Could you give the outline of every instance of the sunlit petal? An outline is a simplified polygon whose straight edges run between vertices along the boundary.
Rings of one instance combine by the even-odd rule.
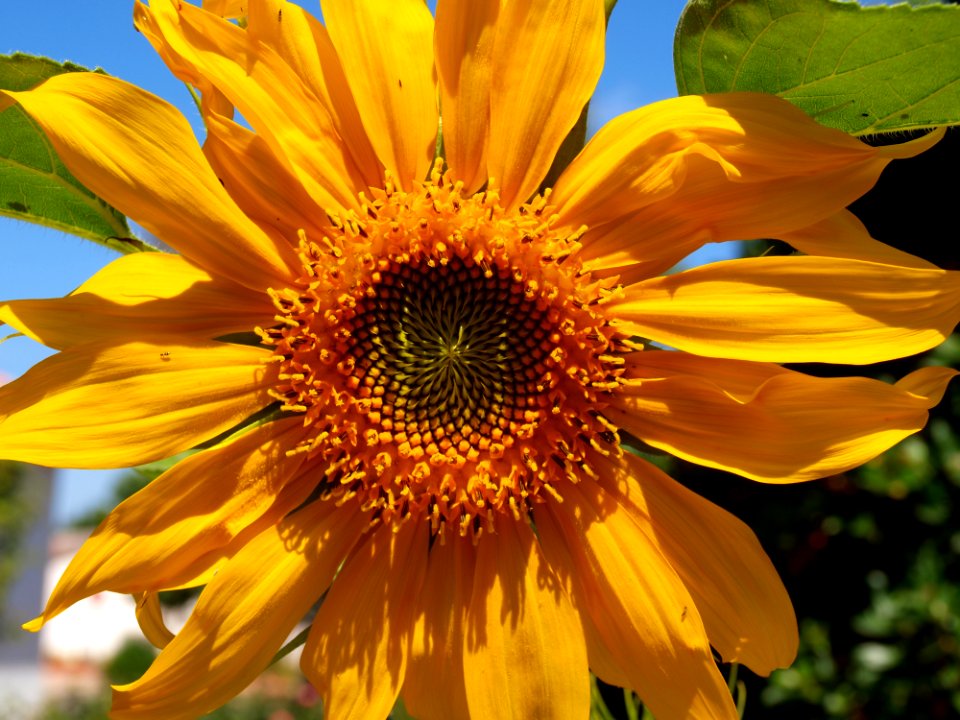
[[[469,716],[465,685],[462,639],[465,634],[467,609],[472,588],[475,563],[475,551],[471,544],[452,542],[444,544],[435,544],[429,553],[426,577],[424,581],[419,613],[415,621],[410,655],[402,697],[409,712],[419,720],[444,720],[448,718]]]
[[[113,510],[74,557],[56,586],[39,621],[46,622],[80,599],[105,590],[131,593],[152,592],[179,586],[219,560],[233,540],[273,507],[273,522],[305,498],[303,492],[281,493],[291,476],[302,463],[302,456],[285,457],[285,450],[292,436],[303,434],[288,420],[281,431],[267,424],[226,445],[192,455],[177,464]],[[29,629],[38,630],[41,623],[35,621]]]
[[[474,192],[487,181],[486,155],[490,124],[490,90],[494,71],[493,50],[502,0],[452,0],[438,4],[434,41],[443,120],[443,141],[446,160],[456,177],[464,182],[468,191]]]
[[[412,628],[412,620],[418,609],[421,585],[426,568],[426,537],[418,523],[410,523],[395,533],[391,528],[382,528],[366,541],[346,563],[320,608],[301,656],[301,666],[324,700],[325,713],[332,717],[361,720],[372,717],[386,717],[392,708],[404,680]]]
[[[786,233],[781,233],[779,239],[786,241],[798,250],[809,255],[856,259],[896,266],[935,269],[934,265],[922,259],[875,240],[856,216],[848,210],[844,210],[815,224]]]
[[[374,186],[383,182],[383,166],[378,160],[362,122],[359,111],[340,60],[324,25],[302,7],[286,0],[250,0],[247,31],[255,42],[263,43],[274,50],[313,93],[330,115],[337,133],[343,140],[355,165],[367,184]]]
[[[580,628],[578,614],[545,562],[537,541],[528,526],[504,522],[498,535],[479,545],[464,638],[464,668],[468,705],[471,717],[524,718],[583,718],[588,714],[590,702],[586,645]]]
[[[958,371],[942,367],[921,368],[894,385],[867,378],[817,378],[766,364],[686,358],[678,353],[642,352],[633,371],[640,378],[628,383],[612,405],[604,411],[610,419],[646,443],[700,464],[731,471],[764,482],[796,482],[844,472],[869,460],[925,426],[928,410],[939,402],[946,387]],[[685,360],[671,368],[671,359]]]
[[[275,154],[263,138],[233,121],[214,113],[209,113],[206,118],[207,135],[203,148],[204,153],[226,190],[247,215],[261,227],[272,231],[289,243],[295,243],[299,230],[305,230],[310,236],[321,236],[325,214],[323,208],[313,200],[296,177]]]
[[[505,205],[515,208],[533,194],[543,180],[559,147],[576,122],[593,91],[602,69],[604,53],[605,21],[602,3],[591,0],[539,0],[532,2],[505,2],[498,15],[494,44],[490,85],[490,126],[487,163],[489,176],[495,180]]]
[[[621,462],[610,462],[604,477],[604,489],[612,495],[636,524],[657,541],[658,545],[689,591],[703,620],[711,645],[717,649],[724,661],[742,663],[761,676],[789,665],[796,655],[798,643],[797,625],[791,603],[776,571],[751,530],[735,517],[674,481],[651,464],[625,453]]]
[[[171,338],[169,342],[91,343],[75,347],[41,362],[19,379],[0,388],[0,457],[49,466],[88,468],[123,467],[154,461],[185,450],[234,426],[271,402],[267,390],[277,373],[264,362],[265,351],[257,348]]]
[[[199,76],[226,96],[275,153],[278,158],[283,158],[311,197],[330,210],[355,206],[357,192],[365,187],[365,178],[336,129],[331,113],[275,50],[262,44],[256,46],[257,62],[249,63],[253,49],[249,35],[237,26],[187,3],[175,3],[171,0],[154,0],[148,9],[138,2],[134,18],[142,32],[163,54],[172,56],[171,69],[189,83]]]
[[[148,592],[139,592],[134,596],[137,602],[136,611],[137,622],[148,641],[156,647],[162,649],[173,639],[174,635],[167,627],[164,621],[158,593],[146,591]]]
[[[788,102],[774,96],[753,92],[672,98],[623,114],[602,127],[559,179],[553,197],[559,209],[561,222],[577,228],[584,223],[591,228],[584,239],[586,257],[608,266],[608,254],[626,250],[637,263],[649,264],[648,254],[664,258],[649,266],[648,276],[667,269],[705,242],[776,237],[832,216],[870,189],[891,159],[919,154],[938,140],[942,132],[899,145],[871,147],[850,136],[818,124]]]
[[[423,0],[370,0],[360,3],[349,0],[324,0],[321,4],[325,20],[359,110],[361,119],[378,157],[395,181],[405,188],[411,187],[411,183],[426,176],[434,155],[438,125],[437,95],[432,54],[423,50],[433,46],[433,19]]]
[[[253,327],[270,324],[276,309],[266,296],[249,290],[221,277],[214,277],[179,256],[162,253],[139,253],[118,258],[96,274],[65,298],[11,301],[0,304],[0,320],[28,336],[52,348],[62,349],[92,341],[115,341],[146,340],[159,336],[192,336],[200,338],[213,338],[237,332],[247,332]]]
[[[291,249],[270,239],[236,207],[205,160],[186,120],[176,109],[157,97],[117,79],[94,72],[54,76],[31,91],[10,94],[38,122],[69,169],[92,191],[109,199],[113,205],[200,266],[257,290],[286,281],[295,258]]]
[[[649,709],[661,718],[737,718],[733,703],[710,653],[708,638],[693,598],[660,548],[658,539],[633,522],[628,511],[611,496],[605,496],[596,488],[584,488],[590,495],[569,487],[563,504],[536,508],[535,519],[550,566],[572,572],[575,597],[583,612],[588,613],[605,647]]]
[[[251,539],[206,587],[186,624],[138,681],[114,688],[111,717],[120,720],[162,719],[177,720],[198,717],[236,695],[265,668],[291,631],[326,588],[357,535],[362,518],[351,513],[339,512],[324,504],[313,504]]]
[[[933,268],[899,267],[855,260],[815,257],[767,257],[721,262],[637,283],[608,305],[623,331],[704,356],[760,361],[867,364],[928,350],[944,340],[960,320],[960,274]]]

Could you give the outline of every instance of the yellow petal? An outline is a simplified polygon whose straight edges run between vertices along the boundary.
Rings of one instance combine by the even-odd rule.
[[[267,294],[251,291],[223,278],[215,278],[178,255],[163,253],[138,253],[117,258],[65,298],[11,301],[0,305],[0,320],[49,347],[62,349],[87,342],[112,339],[117,343],[159,336],[191,336],[212,338],[271,324],[276,311]]]
[[[922,368],[911,373],[904,377],[895,384],[897,388],[914,396],[928,409],[935,407],[942,401],[949,383],[960,371],[947,367],[932,366]]]
[[[3,458],[48,466],[87,468],[127,467],[166,458],[227,430],[272,402],[266,389],[274,384],[275,367],[263,364],[268,355],[262,348],[178,339],[165,343],[92,343],[76,346],[41,362],[17,380],[0,388],[0,454]]]
[[[324,209],[313,200],[298,180],[276,156],[263,138],[234,122],[214,113],[208,113],[205,118],[207,135],[203,148],[204,153],[229,194],[251,219],[292,243],[298,236],[298,230],[304,229],[310,237],[323,237],[322,223],[326,218]]]
[[[418,610],[429,542],[428,529],[418,522],[411,522],[397,531],[390,527],[383,527],[351,556],[338,576],[315,618],[301,658],[301,668],[323,698],[325,716],[344,720],[388,717],[404,680],[414,614]]]
[[[504,519],[498,524],[497,533],[483,537],[477,549],[476,568],[464,642],[464,668],[470,717],[524,720],[528,718],[566,718],[581,720],[589,715],[590,696],[586,647],[578,615],[567,596],[554,579],[529,526]]]
[[[707,356],[771,362],[821,362],[864,364],[897,358],[927,350],[945,340],[960,319],[960,273],[935,269],[899,267],[855,260],[813,257],[764,257],[715,263],[672,275],[636,283],[606,306],[622,331],[646,337],[669,346]]]
[[[725,393],[742,403],[749,402],[755,395],[759,387],[770,378],[791,373],[777,364],[707,358],[683,352],[650,349],[625,356],[624,377],[629,387],[638,386],[643,380],[668,378],[679,375],[703,378],[718,386]],[[633,394],[633,390],[626,388],[627,392]]]
[[[846,209],[813,225],[782,234],[778,239],[784,240],[798,250],[809,255],[848,258],[904,267],[935,269],[935,265],[872,238],[863,224],[854,214]]]
[[[133,595],[136,602],[136,615],[137,621],[144,635],[151,644],[160,649],[166,646],[173,639],[174,635],[167,627],[164,621],[158,592],[143,592]]]
[[[701,228],[695,218],[653,212],[658,206],[636,213],[636,222],[629,220],[611,222],[590,228],[582,238],[583,248],[579,256],[584,260],[584,270],[598,277],[617,276],[621,284],[626,285],[659,275],[673,267],[688,255],[713,239],[709,230]]]
[[[501,0],[450,0],[438,4],[434,40],[443,119],[443,138],[445,159],[456,179],[463,180],[467,193],[475,192],[487,181],[486,154],[490,120],[490,90],[493,78],[493,49]]]
[[[462,642],[465,632],[465,618],[471,592],[476,552],[470,543],[448,540],[444,543],[436,542],[430,550],[418,617],[415,621],[405,683],[402,692],[407,711],[419,720],[444,720],[469,717],[465,686]]]
[[[659,547],[659,541],[634,522],[626,509],[593,484],[564,487],[564,503],[535,506],[535,523],[548,561],[556,573],[570,572],[580,613],[588,613],[606,649],[655,717],[662,720],[738,718],[732,699],[711,655],[706,632],[692,597]]]
[[[223,93],[271,148],[276,157],[283,159],[316,203],[333,210],[357,206],[357,192],[366,188],[363,175],[353,162],[328,110],[275,50],[262,43],[255,43],[245,31],[233,24],[188,3],[175,3],[171,0],[154,0],[149,9],[137,2],[134,14],[137,26],[165,59],[172,71],[187,82],[194,82],[198,76]]]
[[[353,97],[342,66],[325,27],[302,7],[285,0],[251,0],[247,30],[251,38],[272,48],[280,56],[330,113],[336,131],[344,141],[355,165],[364,179],[366,185],[383,186],[383,170],[364,129],[356,102]]]
[[[688,589],[704,622],[710,642],[719,652],[724,661],[742,663],[760,675],[767,675],[774,669],[788,666],[795,659],[798,643],[797,621],[790,600],[777,573],[753,532],[735,517],[674,481],[654,466],[626,453],[621,461],[605,463],[606,474],[601,474],[603,487],[647,534],[656,538],[661,549]]]
[[[614,658],[603,641],[599,631],[585,612],[581,617],[587,649],[589,666],[591,671],[597,678],[610,685],[626,688],[631,685],[630,676],[620,667],[618,659]]]
[[[273,242],[236,207],[207,163],[186,120],[175,108],[149,93],[117,79],[97,73],[70,73],[52,77],[31,91],[10,93],[42,128],[65,164],[86,186],[201,267],[257,290],[284,284],[297,257],[290,246]]]
[[[265,668],[295,626],[324,591],[367,520],[356,513],[341,510],[326,502],[311,504],[252,539],[231,559],[204,590],[188,621],[140,679],[128,685],[115,686],[110,717],[116,720],[184,720],[201,716],[237,694]]]
[[[608,684],[625,688],[631,686],[630,678],[619,665],[619,661],[613,657],[603,641],[600,632],[594,623],[589,612],[578,610],[579,622],[583,630],[583,638],[586,645],[589,668],[592,673]],[[551,567],[551,581],[557,589],[565,593],[572,601],[582,591],[575,578],[575,573],[570,570],[575,567],[569,550],[564,544],[553,543],[545,550],[549,552]]]
[[[626,249],[637,263],[645,263],[650,253],[665,256],[651,272],[666,269],[704,242],[776,237],[834,215],[872,187],[887,162],[896,157],[912,156],[931,146],[943,133],[936,133],[902,145],[873,148],[839,131],[821,126],[789,103],[774,96],[747,92],[667,99],[624,114],[602,127],[559,179],[551,199],[557,205],[560,225],[593,228],[584,238],[584,257],[602,262],[608,253]],[[671,244],[674,237],[681,239],[675,249]]]
[[[245,544],[247,534],[243,533],[234,540],[231,545],[215,552],[220,556],[193,577],[181,583],[166,587],[167,591],[197,588],[201,588],[210,583],[227,561],[231,557]],[[269,525],[274,523],[281,518],[282,514],[274,518],[270,511],[248,528],[253,534],[257,534]],[[197,568],[207,564],[208,558],[204,558],[196,563]],[[264,519],[269,522],[263,524]]]
[[[79,600],[105,590],[133,594],[181,586],[221,558],[228,545],[272,508],[271,518],[291,510],[305,497],[301,487],[281,494],[292,475],[302,463],[302,453],[289,458],[285,454],[304,433],[298,419],[260,426],[226,445],[189,456],[122,503],[110,513],[72,559],[47,602],[41,621],[46,622]],[[39,629],[39,622],[29,629]]]
[[[402,188],[410,189],[412,181],[425,178],[434,156],[438,123],[437,99],[433,61],[433,18],[423,0],[324,0],[321,4],[324,20],[341,61],[364,127],[381,162]]]
[[[488,173],[499,189],[504,206],[514,208],[531,197],[543,180],[560,146],[592,94],[603,66],[605,31],[604,4],[591,0],[538,0],[534,2],[505,2],[497,20],[490,93],[490,130],[487,163]]]
[[[645,367],[642,356],[628,372],[634,377],[646,376],[621,387],[612,404],[603,411],[610,420],[648,444],[688,460],[766,482],[798,482],[842,472],[866,462],[926,425],[927,410],[937,404],[956,370],[940,367],[921,368],[894,385],[866,378],[819,378],[765,364],[684,358],[680,353],[650,352],[655,366]],[[684,362],[670,369],[671,356]]]
[[[201,4],[203,9],[226,18],[239,18],[247,15],[247,0],[202,0]]]

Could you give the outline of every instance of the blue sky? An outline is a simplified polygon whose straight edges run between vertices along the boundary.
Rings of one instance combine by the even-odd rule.
[[[132,28],[132,1],[83,2],[56,0],[41,3],[0,0],[0,54],[20,51],[74,62],[89,67],[103,67],[107,72],[145,88],[181,108],[198,133],[202,133],[201,121],[184,86],[169,74],[144,38]],[[591,127],[596,128],[607,120],[634,107],[676,95],[671,56],[673,33],[684,4],[682,0],[620,0],[610,21],[606,66],[592,104]],[[52,297],[65,295],[114,258],[115,253],[73,236],[0,217],[0,298]],[[62,523],[107,498],[115,473],[94,471],[63,471],[58,478],[53,511],[55,522]],[[0,377],[16,378],[50,352],[29,340],[18,338],[0,344]],[[316,11],[316,2],[297,3]],[[0,325],[0,338],[10,331]]]

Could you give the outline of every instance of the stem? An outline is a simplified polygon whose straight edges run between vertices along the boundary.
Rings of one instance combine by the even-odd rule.
[[[271,666],[275,664],[295,649],[305,643],[311,626],[308,626],[288,642],[274,655],[269,664]]]

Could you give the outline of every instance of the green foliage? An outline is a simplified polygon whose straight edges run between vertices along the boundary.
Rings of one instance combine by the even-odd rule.
[[[107,716],[110,706],[110,699],[109,694],[91,698],[83,696],[69,696],[48,702],[36,716],[36,720],[101,720]]]
[[[208,720],[321,720],[323,716],[320,700],[316,692],[300,675],[298,671],[288,667],[272,670],[264,675],[249,689],[223,706],[204,716]],[[50,701],[34,716],[34,720],[101,720],[109,714],[111,696],[109,690],[94,696],[68,696]],[[140,641],[129,641],[123,645],[103,669],[107,679],[112,685],[131,682],[142,676],[158,652],[152,646]],[[405,716],[391,713],[391,720],[404,720]]]
[[[113,685],[128,684],[140,678],[150,666],[157,655],[157,651],[148,643],[140,640],[130,639],[125,641],[117,652],[104,668],[104,672],[109,683]]]
[[[133,238],[124,216],[88,190],[68,171],[41,130],[18,105],[0,112],[0,214],[58,229],[107,246],[122,253],[127,253],[151,249],[140,240]],[[0,57],[0,89],[17,91],[31,88],[52,76],[69,72],[79,72],[88,70],[72,63],[58,63],[49,59],[18,53]]]
[[[408,713],[404,704],[402,698],[398,698],[391,712],[388,720],[417,720]]]
[[[239,698],[203,717],[210,720],[319,720],[324,716],[318,707],[307,707],[283,698],[270,698],[258,695],[247,698]]]
[[[679,93],[686,94],[746,90],[776,94],[790,101],[822,123],[856,135],[960,124],[960,7],[937,4],[861,7],[857,3],[828,0],[692,0],[684,11],[675,37],[674,62]]]
[[[819,553],[832,553],[831,567],[847,572],[821,591],[839,599],[833,606],[807,612],[801,624],[801,654],[792,668],[776,673],[762,693],[763,703],[800,718],[804,706],[816,707],[829,718],[953,717],[960,710],[960,536],[949,516],[960,501],[960,484],[944,469],[960,461],[959,437],[942,416],[921,436],[912,438],[870,463],[846,482],[834,481],[833,492],[821,497],[823,512],[818,527],[811,535]],[[799,598],[811,595],[812,588],[800,589]],[[798,612],[804,616],[804,607],[798,601]],[[841,613],[850,612],[849,625]],[[952,392],[955,403],[960,393]]]
[[[31,518],[30,508],[22,493],[23,473],[23,466],[10,462],[0,462],[0,607],[2,607],[5,593],[16,576],[19,566],[19,553],[23,537]],[[5,630],[0,627],[0,636]]]

